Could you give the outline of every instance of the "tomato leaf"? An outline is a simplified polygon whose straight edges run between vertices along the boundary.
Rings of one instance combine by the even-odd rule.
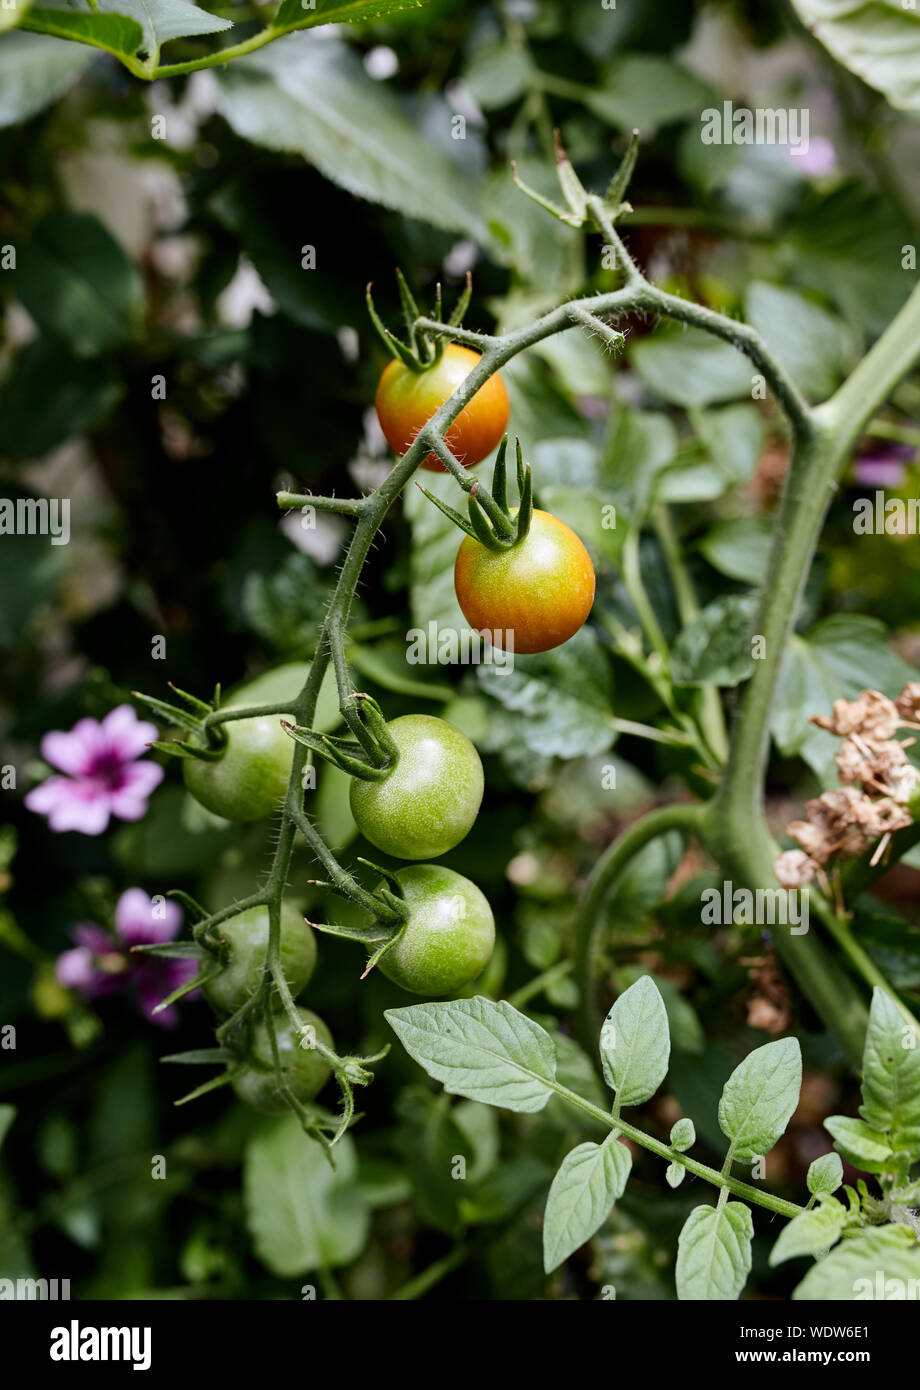
[[[672,673],[675,684],[689,686],[710,684],[725,687],[737,686],[751,675],[753,668],[752,646],[751,641],[759,600],[756,594],[728,594],[716,599],[705,607],[699,615],[681,631],[672,649]]]
[[[836,1152],[829,1152],[816,1159],[810,1164],[806,1177],[809,1192],[815,1195],[834,1192],[840,1187],[843,1181],[843,1169],[840,1157]]]
[[[719,1106],[719,1125],[732,1143],[734,1155],[738,1160],[753,1162],[766,1155],[782,1135],[798,1102],[802,1076],[801,1048],[796,1038],[787,1038],[766,1044],[752,1051],[736,1068],[725,1084]]]
[[[20,29],[0,37],[0,128],[23,122],[53,102],[71,86],[94,60],[96,55],[84,46],[67,41],[24,32]]]
[[[638,1105],[649,1099],[657,1090],[666,1075],[670,1053],[670,1039],[667,1015],[660,992],[650,976],[644,975],[619,996],[605,1019],[600,1036],[600,1051],[605,1079],[616,1094],[621,1106]]]
[[[32,8],[21,22],[21,29],[75,41],[99,48],[119,58],[133,57],[143,41],[143,32],[136,20],[121,13],[77,12],[63,9],[36,7]]]
[[[601,1144],[587,1142],[579,1145],[567,1154],[556,1174],[548,1194],[543,1225],[544,1269],[549,1274],[595,1234],[624,1190],[631,1170],[632,1160],[628,1149],[612,1135]]]
[[[336,1145],[336,1166],[333,1170],[319,1143],[306,1136],[295,1116],[287,1116],[258,1130],[246,1147],[243,1178],[246,1221],[259,1260],[276,1275],[289,1278],[321,1267],[336,1267],[352,1261],[364,1246],[368,1227],[367,1204],[356,1181],[357,1157],[353,1140],[346,1134]]]
[[[818,1257],[825,1252],[840,1238],[847,1220],[847,1209],[833,1197],[827,1196],[821,1205],[812,1210],[802,1212],[792,1219],[782,1231],[771,1252],[769,1262],[772,1267],[789,1259],[804,1255],[811,1255]]]
[[[721,1210],[711,1206],[698,1206],[691,1213],[680,1232],[676,1270],[678,1300],[717,1301],[731,1301],[737,1299],[743,1289],[752,1264],[751,1249],[753,1226],[750,1210],[743,1203],[730,1201]]]
[[[449,1092],[518,1112],[541,1111],[552,1093],[549,1084],[555,1077],[555,1049],[551,1038],[544,1030],[504,1001],[496,1004],[482,997],[435,1004],[422,1004],[385,1012],[385,1017],[411,1056]]]
[[[218,76],[218,108],[238,135],[256,144],[304,157],[327,178],[356,195],[449,230],[459,230],[487,244],[491,239],[478,210],[477,190],[462,169],[424,139],[406,117],[393,94],[367,75],[357,57],[340,41],[326,35],[292,35],[234,63]]]
[[[912,1296],[906,1291],[920,1280],[920,1247],[910,1229],[903,1225],[888,1225],[862,1232],[847,1239],[811,1269],[792,1294],[793,1300],[846,1301],[892,1297],[902,1299]]]
[[[887,992],[876,986],[873,994],[863,1058],[862,1104],[859,1114],[872,1129],[886,1133],[893,1153],[906,1153],[913,1163],[920,1155],[920,1050],[916,1045],[916,1037]]]
[[[794,8],[802,22],[839,62],[870,86],[883,93],[895,108],[912,112],[920,111],[920,13],[898,0],[792,0]]]

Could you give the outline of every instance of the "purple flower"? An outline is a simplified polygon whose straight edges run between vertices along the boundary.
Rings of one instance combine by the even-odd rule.
[[[855,460],[854,470],[857,481],[861,484],[883,488],[898,488],[904,483],[906,475],[905,465],[911,460],[915,452],[913,446],[899,443],[884,442],[873,444]]]
[[[175,1027],[179,1017],[177,1008],[172,1005],[155,1016],[153,1010],[160,1001],[198,972],[198,962],[193,958],[172,958],[130,953],[133,946],[172,941],[178,936],[182,919],[181,909],[173,902],[163,899],[152,900],[141,888],[132,888],[123,893],[116,906],[114,935],[93,922],[80,924],[71,933],[78,946],[61,954],[56,963],[56,977],[61,984],[90,998],[101,998],[130,988],[135,993],[140,1009],[148,1020],[165,1027]]]
[[[827,137],[819,136],[803,147],[786,147],[791,157],[802,173],[815,177],[822,177],[834,171],[837,166],[837,155],[833,144]]]
[[[101,723],[91,718],[81,719],[70,732],[54,731],[47,733],[40,744],[44,760],[67,775],[50,777],[24,797],[27,808],[48,817],[49,827],[54,831],[73,830],[93,836],[105,832],[111,814],[125,821],[139,820],[146,813],[148,798],[164,777],[164,771],[156,762],[137,762],[157,734],[156,726],[138,719],[132,707],[124,704],[112,710]]]

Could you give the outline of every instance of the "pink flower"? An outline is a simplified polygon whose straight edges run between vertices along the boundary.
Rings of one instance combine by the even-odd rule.
[[[904,483],[906,476],[906,465],[912,458],[915,452],[913,446],[896,443],[882,442],[870,446],[855,461],[854,470],[857,481],[862,484],[882,488],[898,488]]]
[[[837,156],[833,144],[827,137],[818,136],[803,148],[786,147],[792,159],[802,173],[815,177],[822,177],[834,171],[837,166]]]
[[[100,998],[131,988],[135,994],[142,1013],[150,1021],[165,1027],[175,1027],[179,1016],[175,1004],[155,1015],[153,1011],[160,1001],[198,973],[198,961],[194,958],[170,958],[131,953],[131,947],[172,941],[178,936],[182,920],[181,909],[173,902],[161,899],[155,903],[141,888],[132,888],[123,893],[116,906],[114,935],[95,923],[81,923],[71,933],[78,945],[58,956],[55,974],[61,984],[90,998]],[[197,991],[187,997],[197,997]]]
[[[139,720],[129,704],[114,708],[101,723],[91,718],[81,719],[70,732],[52,731],[45,735],[40,746],[43,758],[67,776],[52,776],[25,796],[26,807],[47,817],[52,831],[74,830],[91,836],[105,832],[111,815],[126,821],[139,820],[146,812],[148,798],[164,777],[163,769],[153,762],[137,762],[157,735],[155,725]]]

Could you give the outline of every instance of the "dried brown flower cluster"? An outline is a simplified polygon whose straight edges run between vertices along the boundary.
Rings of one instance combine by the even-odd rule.
[[[864,690],[855,701],[835,700],[831,716],[812,715],[812,722],[843,739],[835,758],[842,786],[806,803],[807,820],[791,822],[787,830],[802,848],[779,854],[773,870],[784,888],[800,888],[817,877],[823,881],[829,861],[858,856],[875,840],[879,841],[872,863],[883,854],[892,833],[912,823],[913,817],[907,806],[920,790],[920,773],[910,763],[904,750],[916,740],[897,741],[893,736],[899,728],[920,729],[920,682],[910,682],[895,701],[874,690]]]

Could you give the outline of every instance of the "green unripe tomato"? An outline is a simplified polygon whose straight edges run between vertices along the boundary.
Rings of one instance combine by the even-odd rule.
[[[276,1015],[274,1019],[275,1032],[282,1072],[286,1084],[301,1103],[306,1103],[316,1096],[332,1074],[331,1067],[315,1050],[301,1046],[300,1039],[294,1036],[286,1015]],[[253,1029],[250,1050],[253,1060],[269,1070],[262,1070],[257,1067],[247,1067],[233,1083],[237,1096],[255,1109],[268,1114],[283,1114],[289,1107],[278,1088],[272,1062],[271,1041],[264,1021],[259,1021]],[[314,1029],[314,1037],[328,1047],[333,1048],[332,1034],[321,1018],[311,1011],[299,1007],[297,1013],[303,1026]]]
[[[401,888],[409,915],[405,931],[396,944],[380,959],[379,968],[386,977],[409,992],[429,996],[441,996],[455,993],[482,973],[491,958],[495,944],[494,919],[488,902],[476,885],[458,873],[440,865],[412,865],[398,870],[395,876]]]
[[[386,725],[399,753],[395,768],[381,781],[352,780],[350,791],[351,810],[359,830],[373,845],[396,858],[427,859],[445,854],[464,838],[475,821],[483,796],[484,778],[480,757],[468,737],[448,722],[432,716],[412,714],[391,721]]]
[[[225,750],[218,760],[183,759],[183,773],[186,786],[195,799],[216,815],[233,822],[249,822],[266,818],[277,811],[286,793],[295,747],[293,740],[281,728],[281,715],[274,715],[229,722],[222,726],[228,738]],[[310,671],[308,663],[287,663],[237,688],[221,707],[226,709],[287,701],[297,697]],[[333,681],[328,690],[323,688],[314,727],[323,733],[334,727],[338,716]]]
[[[269,913],[267,907],[254,907],[220,924],[218,931],[226,950],[227,960],[220,972],[203,986],[203,992],[209,1004],[219,1013],[228,1015],[237,1011],[258,989],[263,977],[269,938]],[[314,972],[317,954],[315,936],[298,910],[284,902],[281,912],[281,957],[284,976],[294,998],[302,991]]]

